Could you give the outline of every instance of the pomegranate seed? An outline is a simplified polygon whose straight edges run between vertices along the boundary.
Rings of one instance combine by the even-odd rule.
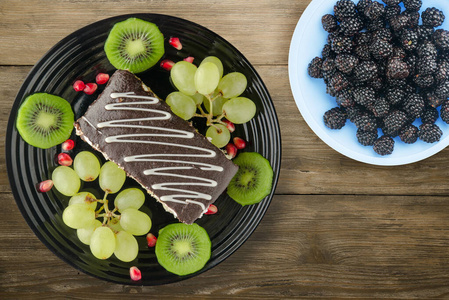
[[[235,146],[236,146],[236,148],[240,150],[245,148],[246,146],[246,141],[239,137],[234,137],[233,141]]]
[[[182,45],[179,39],[180,38],[175,37],[171,37],[169,40],[169,44],[175,48],[175,49],[180,50],[182,49]]]
[[[97,89],[97,84],[95,83],[87,83],[84,89],[84,92],[88,95],[92,95]]]
[[[193,63],[194,59],[194,57],[190,56],[183,59],[183,60],[188,62]]]
[[[74,141],[71,139],[70,139],[66,140],[66,141],[62,143],[62,148],[64,151],[68,151],[73,149],[75,145]]]
[[[130,277],[133,281],[137,281],[141,280],[142,277],[141,272],[137,267],[133,266],[130,269]]]
[[[217,213],[218,212],[218,208],[215,205],[211,204],[210,204],[206,212],[204,213],[207,215],[212,215]]]
[[[237,153],[237,148],[234,144],[230,143],[229,142],[226,146],[226,151],[228,155],[231,159],[235,157]]]
[[[78,80],[74,82],[73,87],[75,91],[80,92],[78,91],[83,91],[85,87],[85,83],[83,81],[79,80]]]
[[[46,180],[39,183],[37,187],[38,191],[44,193],[49,191],[53,186],[53,181],[49,179],[50,180]]]
[[[172,61],[168,59],[164,59],[166,60],[161,61],[160,65],[161,67],[162,68],[168,71],[170,71],[174,65],[175,63]]]
[[[224,121],[226,124],[227,129],[231,132],[231,133],[235,131],[235,126],[233,122],[232,124],[232,122],[228,120],[224,120]]]
[[[58,163],[59,165],[66,166],[71,166],[73,161],[71,157],[66,153],[59,153],[57,157]]]
[[[156,245],[157,239],[152,233],[148,233],[146,237],[147,243],[150,248],[155,246]]]
[[[107,83],[109,79],[109,74],[103,73],[99,73],[98,75],[97,73],[96,79],[96,83],[101,85]]]

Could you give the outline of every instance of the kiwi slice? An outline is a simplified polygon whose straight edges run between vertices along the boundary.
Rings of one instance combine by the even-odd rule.
[[[164,54],[164,38],[158,27],[153,23],[136,18],[130,18],[124,21],[116,23],[111,30],[105,43],[104,49],[107,57],[111,64],[117,69],[128,70],[133,73],[139,73],[144,71],[155,65]]]
[[[74,114],[69,103],[61,97],[45,93],[35,93],[26,98],[19,108],[16,123],[17,129],[22,138],[29,144],[35,147],[46,149],[62,143],[69,138],[73,129],[74,118]]]
[[[228,195],[237,202],[242,205],[251,205],[259,202],[271,192],[273,175],[273,170],[268,160],[258,153],[254,152],[245,152],[240,154],[232,161],[239,166],[239,170],[230,182],[227,189]]]
[[[189,225],[182,223],[178,223],[168,225],[160,230],[155,250],[156,256],[159,263],[169,272],[179,275],[187,275],[198,271],[202,269],[211,256],[211,241],[205,229],[196,224]]]

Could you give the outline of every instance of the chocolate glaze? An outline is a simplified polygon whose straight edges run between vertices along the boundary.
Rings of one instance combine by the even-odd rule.
[[[180,148],[161,144],[127,143],[106,142],[105,138],[118,135],[142,133],[154,133],[158,131],[141,128],[117,127],[97,128],[98,123],[109,121],[138,118],[146,118],[158,115],[147,111],[111,110],[104,109],[107,104],[125,102],[138,102],[143,100],[136,98],[112,98],[110,93],[121,93],[132,92],[136,95],[157,97],[140,79],[128,71],[118,70],[111,77],[107,86],[101,95],[90,106],[84,116],[75,122],[75,127],[78,135],[107,158],[113,161],[140,184],[163,205],[166,210],[172,213],[182,222],[191,224],[205,212],[203,208],[207,208],[211,204],[222,194],[239,168],[224,155],[222,151],[213,145],[190,124],[172,113],[169,107],[163,100],[151,105],[151,109],[161,110],[169,113],[170,117],[165,120],[152,120],[124,123],[123,124],[152,126],[182,130],[193,133],[193,138],[186,139],[158,136],[145,138],[158,143],[181,143],[214,151],[216,157],[182,157],[182,161],[203,163],[223,167],[223,172],[203,170],[197,165],[170,162],[150,161],[124,161],[127,156],[162,153],[177,154],[192,153],[191,149]],[[160,175],[144,175],[144,171],[149,169],[180,166],[189,167],[189,170],[178,170],[170,172],[180,175],[205,178],[218,182],[215,187],[192,185],[186,185],[181,188],[210,195],[210,200],[200,198],[190,199],[186,196],[185,200],[195,200],[184,204],[170,201],[162,201],[161,197],[174,194],[175,192],[152,188],[153,185],[161,183],[180,182],[180,177]],[[192,183],[199,182],[193,178],[183,178],[182,182]],[[149,105],[137,104],[132,107],[150,108]],[[180,160],[176,157],[166,157],[167,160]],[[200,202],[205,206],[194,204],[195,201]],[[141,137],[131,137],[137,141]]]

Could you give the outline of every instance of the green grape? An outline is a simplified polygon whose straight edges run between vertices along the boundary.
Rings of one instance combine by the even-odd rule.
[[[100,166],[101,168],[100,162],[96,156],[92,153],[88,151],[83,151],[78,153],[75,157],[73,164],[73,168],[80,178],[81,180],[86,181],[91,181],[95,180],[98,176],[100,172]]]
[[[195,102],[191,97],[184,94],[180,92],[173,92],[168,95],[166,99],[166,103],[170,106],[171,110],[178,116],[185,120],[191,119],[195,113],[197,108]]]
[[[204,58],[201,63],[200,65],[207,62],[211,62],[215,64],[217,67],[219,71],[219,77],[221,78],[223,75],[223,65],[220,59],[214,56],[209,56],[205,58]]]
[[[107,161],[101,168],[99,178],[99,184],[102,190],[111,194],[115,193],[119,191],[123,185],[126,179],[126,173],[121,169],[112,161]]]
[[[219,83],[217,88],[222,94],[224,98],[232,98],[236,97],[240,95],[245,91],[247,84],[247,80],[245,76],[241,73],[237,72],[231,72],[233,73],[229,73],[222,78]]]
[[[210,62],[205,62],[200,65],[197,70],[194,77],[194,81],[196,89],[199,93],[204,95],[208,95],[214,92],[214,91],[218,85],[220,78],[219,71],[217,67],[214,63]]]
[[[121,226],[120,224],[120,220],[117,218],[114,217],[109,221],[108,226],[115,232],[123,231],[124,230]]]
[[[92,209],[95,210],[97,206],[97,200],[95,196],[91,193],[87,192],[80,192],[71,197],[69,201],[69,205],[71,205],[77,203],[85,203],[91,206]]]
[[[99,220],[95,220],[93,224],[87,227],[77,229],[77,235],[80,241],[87,245],[90,245],[91,237],[95,229],[101,226],[102,224]]]
[[[145,200],[145,195],[140,189],[136,188],[130,188],[122,190],[116,197],[115,200],[115,207],[117,207],[120,212],[124,211],[126,209],[131,207],[137,209],[138,209],[144,204]]]
[[[65,166],[59,166],[52,172],[52,180],[55,188],[62,194],[68,196],[73,196],[79,191],[81,183],[79,177],[73,169],[69,167]]]
[[[201,105],[203,102],[205,98],[204,95],[203,95],[199,93],[196,93],[192,96],[191,96],[194,101],[196,105]]]
[[[139,248],[136,238],[131,234],[125,231],[120,231],[115,235],[116,241],[116,245],[114,253],[116,257],[120,260],[124,262],[129,262],[133,260],[137,257]]]
[[[226,99],[221,96],[217,96],[212,102],[212,114],[215,116],[221,115],[223,113],[222,108],[224,103],[228,101],[228,99]],[[208,98],[206,96],[204,99],[204,106],[207,112],[210,112],[210,102]],[[215,92],[212,96],[213,99],[216,95]]]
[[[256,107],[255,103],[251,100],[247,98],[243,97],[236,97],[238,98],[233,98],[226,102],[223,106],[223,111],[225,114],[227,119],[232,122],[236,124],[242,124],[247,122],[253,118],[256,112]]]
[[[171,80],[176,88],[183,93],[189,96],[194,95],[197,91],[195,86],[194,79],[197,68],[194,64],[184,61],[179,61],[171,68],[170,74]]]
[[[128,208],[121,212],[120,224],[124,230],[134,235],[143,235],[149,232],[151,228],[152,223],[150,217],[145,213],[138,210],[134,208]]]
[[[68,206],[63,212],[62,217],[63,222],[68,226],[72,228],[77,229],[86,227],[90,226],[94,223],[95,219],[95,212],[89,204],[83,203],[77,203]]]
[[[208,139],[209,137],[212,144],[219,148],[221,148],[227,145],[230,139],[230,133],[226,126],[219,124],[215,124],[214,126],[210,126],[206,132],[206,136]]]
[[[116,246],[115,234],[113,232],[109,227],[103,226],[99,226],[101,227],[96,228],[92,234],[90,242],[90,248],[92,253],[96,258],[101,259],[106,259],[110,257],[114,253]]]

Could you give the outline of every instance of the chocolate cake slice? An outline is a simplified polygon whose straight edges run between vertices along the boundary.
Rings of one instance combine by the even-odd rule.
[[[86,113],[75,122],[76,133],[85,141],[124,170],[128,176],[133,178],[177,218],[182,222],[190,224],[200,217],[207,209],[222,193],[226,188],[238,169],[223,153],[186,121],[173,114],[167,104],[161,100],[138,78],[128,71],[118,70],[112,75],[108,84],[104,91],[89,107]]]

